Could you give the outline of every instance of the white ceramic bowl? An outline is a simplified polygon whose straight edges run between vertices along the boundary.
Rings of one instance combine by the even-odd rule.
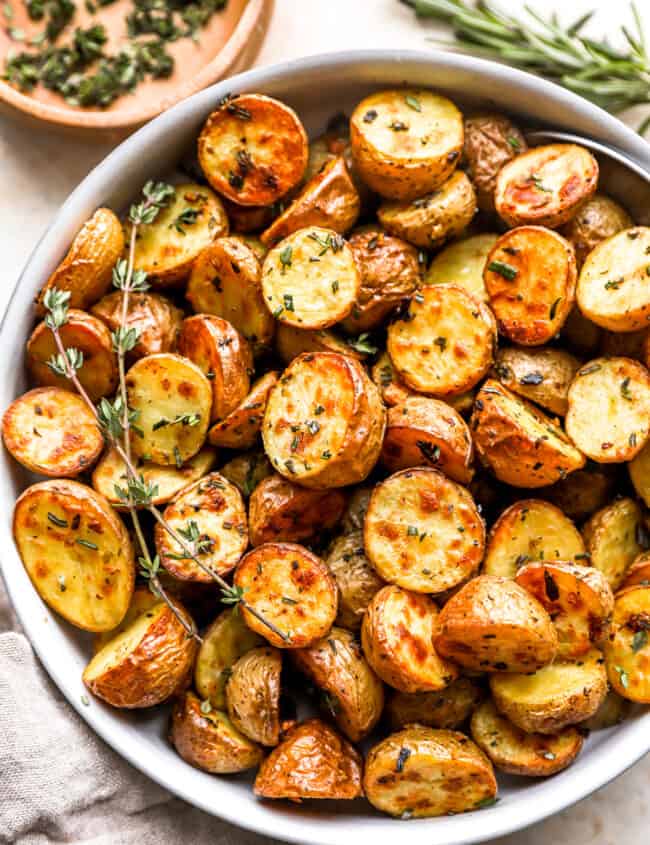
[[[13,501],[29,479],[3,450],[0,459],[0,541],[2,569],[13,604],[32,644],[55,683],[87,723],[120,754],[161,785],[192,804],[233,823],[284,840],[321,845],[393,844],[396,836],[407,836],[411,845],[467,845],[517,830],[569,806],[621,773],[650,749],[650,713],[637,715],[616,728],[593,735],[573,767],[548,780],[500,778],[500,802],[493,807],[465,815],[401,823],[377,813],[365,802],[294,806],[282,802],[264,803],[255,799],[248,779],[212,777],[185,764],[165,741],[166,711],[132,713],[113,710],[94,699],[84,707],[81,676],[89,651],[88,637],[52,615],[33,589],[16,552],[11,533]],[[0,410],[26,388],[23,360],[24,345],[33,321],[32,298],[64,253],[80,224],[101,204],[122,209],[147,179],[170,171],[195,138],[203,120],[226,92],[257,91],[278,97],[296,108],[310,133],[321,131],[332,113],[347,109],[372,89],[406,83],[440,90],[459,102],[506,110],[527,120],[590,135],[625,152],[650,172],[650,147],[616,119],[576,96],[533,76],[481,60],[437,52],[363,51],[323,55],[249,72],[205,90],[166,112],[125,141],[82,182],[67,200],[32,255],[17,286],[1,327]]]

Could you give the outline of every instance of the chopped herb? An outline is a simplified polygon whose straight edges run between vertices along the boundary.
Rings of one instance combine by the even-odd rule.
[[[637,436],[635,432],[632,432],[629,436],[628,440],[630,447],[634,448],[637,444]]]
[[[434,343],[443,353],[447,346],[447,338],[441,336],[435,337]]]
[[[588,365],[582,368],[578,372],[578,376],[585,376],[596,372],[601,369],[601,364],[594,364]]]
[[[62,592],[65,592],[67,588],[66,583],[65,575],[61,574],[57,576],[57,582],[59,586],[59,590]]]
[[[440,458],[441,451],[439,446],[423,440],[417,440],[416,445],[424,458],[427,461],[434,464],[438,462]]]
[[[521,150],[521,144],[518,138],[514,136],[508,136],[507,139],[508,144],[516,151]]]
[[[544,570],[544,575],[545,591],[547,596],[550,601],[556,601],[559,599],[560,595],[559,589],[555,580],[546,567]]]
[[[613,666],[615,670],[619,675],[620,682],[622,687],[627,690],[629,686],[629,677],[626,671],[622,667],[617,665],[618,666]]]
[[[620,389],[621,395],[623,398],[629,401],[632,401],[633,397],[631,392],[629,388],[630,377],[626,377],[621,383]]]
[[[200,704],[200,711],[202,714],[207,715],[212,712],[212,706],[210,701],[207,697],[206,699],[202,700]]]
[[[356,339],[347,341],[349,347],[360,353],[372,355],[377,352],[377,347],[371,342],[370,333],[363,333]]]
[[[286,245],[279,254],[279,258],[281,263],[281,270],[282,274],[286,273],[286,269],[292,266],[292,245]]]
[[[557,311],[559,305],[563,298],[559,296],[553,303],[550,308],[549,313],[549,319],[552,320],[555,318]]]
[[[86,540],[82,538],[76,538],[76,543],[89,549],[96,551],[98,551],[98,546],[94,543],[90,541]]]
[[[407,536],[418,536],[419,534],[419,530],[414,526],[410,525],[408,526],[407,527]]]
[[[408,131],[409,125],[401,121],[395,120],[389,124],[389,128],[395,131]]]
[[[364,115],[362,120],[366,123],[371,123],[377,118],[378,114],[377,110],[373,109],[369,109]]]
[[[489,796],[477,802],[474,806],[475,809],[484,809],[493,806],[499,802],[499,798],[495,796]]]
[[[544,381],[544,377],[541,373],[537,372],[532,372],[525,375],[521,377],[519,381],[521,385],[539,385]]]
[[[536,174],[532,174],[530,180],[537,189],[543,192],[548,193],[552,193],[551,189],[547,188],[543,183],[540,176]]]
[[[408,106],[415,111],[420,112],[422,111],[421,105],[418,99],[410,95],[405,96],[405,101]]]
[[[307,430],[312,434],[317,434],[320,430],[320,425],[317,421],[313,420],[308,420],[306,424]]]
[[[402,747],[399,752],[398,757],[396,763],[395,770],[398,774],[402,772],[405,764],[412,752],[409,748]]]
[[[174,446],[173,450],[175,463],[177,469],[181,469],[183,465],[183,461],[182,456],[178,447],[179,446]]]
[[[648,632],[645,628],[635,633],[632,642],[632,649],[634,653],[636,653],[643,649],[648,643],[649,635],[648,637]]]
[[[294,308],[293,295],[291,294],[284,294],[283,297],[284,307],[286,311],[294,312]]]
[[[299,603],[295,600],[291,598],[286,596],[282,596],[281,599],[282,602],[289,605],[295,605]]]
[[[518,275],[518,269],[510,264],[499,261],[493,261],[488,264],[488,270],[497,274],[509,281],[513,281]]]
[[[200,210],[188,208],[176,217],[176,218],[172,225],[180,234],[185,235],[185,230],[183,227],[195,224],[200,214]]]
[[[323,407],[320,403],[315,407],[314,411],[314,415],[321,415],[325,410],[324,405]]]
[[[620,277],[619,279],[607,281],[604,286],[608,290],[612,289],[617,290],[624,281],[624,277]]]
[[[62,528],[67,528],[68,524],[67,520],[58,517],[52,513],[48,511],[47,517],[50,522],[56,526]]]
[[[87,695],[81,695],[80,699],[82,704],[85,706],[89,706],[90,705],[90,701]]]
[[[330,450],[326,450],[322,452],[321,457],[324,460],[329,460],[332,456]]]
[[[333,293],[335,294],[338,292],[339,288],[339,282],[336,280],[331,283],[331,288]]]
[[[419,304],[425,303],[424,302],[424,297],[421,293],[417,292],[413,297],[415,301]]]

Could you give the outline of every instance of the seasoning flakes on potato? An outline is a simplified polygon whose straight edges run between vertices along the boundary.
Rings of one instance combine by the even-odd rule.
[[[503,167],[518,155],[527,151],[528,147],[524,135],[507,117],[497,114],[486,113],[467,118],[464,123],[465,137],[463,151],[469,174],[476,188],[479,208],[487,212],[494,212],[494,195],[498,174]]]
[[[497,234],[486,233],[476,235],[453,242],[434,256],[424,276],[424,285],[447,284],[452,283],[462,287],[479,301],[487,303],[488,297],[483,278],[484,269],[487,257],[499,238]]]
[[[282,667],[282,659],[280,651],[269,646],[261,646],[249,650],[234,663],[225,690],[229,717],[235,727],[251,740],[265,746],[276,746],[280,739],[280,678]]]
[[[605,655],[608,679],[614,690],[623,698],[642,703],[650,703],[650,677],[648,670],[650,659],[650,587],[643,585],[636,585],[625,589],[616,597],[610,635],[605,644]]]
[[[575,357],[564,350],[553,347],[525,348],[511,347],[500,349],[497,353],[494,369],[494,376],[511,391],[532,401],[551,413],[564,417],[568,408],[568,389],[581,365]]]
[[[338,610],[336,622],[340,627],[354,631],[359,630],[366,610],[374,595],[385,585],[368,560],[365,554],[362,531],[356,529],[335,539],[329,548],[325,562],[335,578],[338,589]]]
[[[130,293],[125,324],[127,329],[134,328],[138,334],[137,345],[128,353],[129,360],[133,360],[153,354],[175,351],[178,337],[183,319],[183,312],[172,303],[168,298],[153,292]],[[123,294],[118,290],[99,300],[91,309],[92,315],[103,321],[112,332],[118,329],[122,321],[122,306]]]
[[[409,693],[394,691],[388,695],[386,703],[386,713],[391,729],[398,730],[410,724],[418,724],[430,727],[455,730],[461,727],[479,704],[484,694],[480,685],[469,677],[459,677],[442,690],[437,692]]]
[[[561,228],[561,232],[574,246],[578,266],[581,267],[590,252],[601,242],[626,229],[633,227],[633,222],[625,210],[616,202],[609,197],[601,194],[596,194],[581,206],[571,220]]]
[[[614,501],[595,513],[583,527],[582,531],[591,565],[603,573],[614,591],[619,588],[627,573],[628,569],[644,548],[641,544],[645,534],[643,526],[641,509],[633,499],[625,497]]]
[[[245,449],[253,447],[257,442],[261,428],[269,392],[277,384],[278,373],[274,371],[269,371],[252,385],[250,392],[239,406],[238,406],[222,420],[214,425],[208,432],[208,439],[210,443],[216,446],[233,449]]]

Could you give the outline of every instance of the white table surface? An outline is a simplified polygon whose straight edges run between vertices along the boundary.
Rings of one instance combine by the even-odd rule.
[[[73,140],[46,130],[38,133],[0,116],[0,226],[2,250],[2,280],[0,284],[0,314],[2,312],[28,254],[69,192],[110,150],[113,145]],[[353,48],[394,47],[426,48],[426,37],[441,32],[434,25],[417,22],[409,9],[394,0],[276,0],[276,8],[269,32],[255,64],[261,65],[320,52]],[[502,845],[639,845],[650,842],[650,760],[649,756],[630,771],[591,797],[556,817],[523,832],[497,841]],[[569,8],[572,19],[592,8],[599,10],[591,29],[596,33],[614,32],[626,16],[626,4],[609,0],[574,0],[568,3],[537,1],[538,8]],[[500,0],[503,9],[520,10],[524,4],[518,0]],[[650,34],[650,2],[640,1],[640,6]],[[634,126],[638,120],[638,113],[628,116]]]

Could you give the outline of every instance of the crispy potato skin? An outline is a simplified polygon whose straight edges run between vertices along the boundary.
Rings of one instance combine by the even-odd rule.
[[[328,551],[326,563],[336,579],[338,590],[338,610],[336,622],[340,627],[353,631],[360,629],[364,614],[372,598],[386,584],[375,571],[365,555],[362,531],[354,530],[334,540]]]
[[[36,305],[39,316],[43,316],[45,312],[43,298],[46,292],[53,288],[70,293],[69,306],[75,309],[87,309],[103,296],[111,287],[112,271],[115,264],[122,255],[124,248],[124,235],[120,221],[112,211],[106,208],[100,208],[84,224],[77,234],[66,256],[50,277],[38,296]]]
[[[409,397],[419,395],[405,384],[399,376],[387,352],[383,352],[373,365],[371,371],[372,379],[379,390],[384,404],[390,407],[403,404]]]
[[[575,357],[564,350],[552,347],[531,348],[531,349],[511,347],[502,349],[497,352],[493,375],[511,391],[536,403],[551,413],[563,417],[568,410],[568,389],[581,365]]]
[[[349,500],[342,522],[343,531],[347,534],[363,530],[363,526],[370,498],[373,488],[368,485],[355,488]]]
[[[457,662],[466,669],[491,672],[530,672],[549,663],[556,655],[558,644],[557,634],[549,616],[540,603],[511,579],[498,576],[481,575],[469,582],[447,601],[440,614],[438,631],[434,636],[434,645],[441,655]]]
[[[638,585],[646,586],[650,585],[650,552],[641,552],[634,560],[627,570],[624,581],[621,586],[622,589],[633,586]]]
[[[236,97],[223,104],[209,116],[199,136],[198,143],[199,162],[209,182],[215,190],[236,204],[244,206],[266,206],[272,204],[300,182],[304,174],[308,158],[308,139],[300,119],[290,107],[272,98],[258,94],[244,94]]]
[[[627,716],[632,708],[631,702],[627,699],[622,697],[617,693],[610,689],[599,708],[594,715],[580,724],[580,727],[590,731],[595,731],[607,729],[620,724]]]
[[[521,131],[507,117],[497,114],[481,114],[464,120],[464,158],[476,189],[479,208],[488,212],[494,212],[494,195],[498,173],[511,160],[528,149],[526,141]]]
[[[569,314],[562,330],[562,340],[572,352],[581,358],[586,359],[593,357],[598,354],[599,348],[602,341],[603,329],[583,315],[576,304]]]
[[[304,799],[352,799],[362,796],[362,758],[353,746],[341,737],[331,727],[315,717],[293,727],[278,746],[262,761],[255,780],[254,793],[261,797],[274,799],[283,798],[298,802]]]
[[[650,703],[650,678],[648,672],[650,653],[650,587],[643,585],[637,585],[626,588],[617,595],[614,610],[610,635],[605,644],[605,655],[608,679],[614,690],[623,698],[642,703]]]
[[[650,506],[650,443],[646,443],[642,450],[627,464],[628,472],[632,483],[637,494],[643,501],[646,506]]]
[[[225,689],[229,716],[235,727],[250,739],[265,746],[276,746],[280,739],[280,676],[282,668],[282,659],[280,651],[269,646],[260,646],[245,653],[234,665]]]
[[[224,712],[215,709],[203,714],[201,707],[201,702],[193,692],[189,691],[176,700],[173,710],[169,737],[172,744],[183,759],[195,767],[214,774],[230,774],[240,772],[255,767],[262,759],[262,749],[237,731]]]
[[[270,371],[265,374],[252,385],[250,392],[240,405],[221,421],[217,423],[209,430],[208,435],[209,442],[216,446],[234,449],[247,449],[252,447],[256,444],[261,429],[264,412],[270,391],[277,382],[279,374],[275,371]]]
[[[336,489],[319,491],[302,488],[279,475],[275,474],[262,480],[251,494],[249,506],[250,540],[254,547],[266,542],[279,541],[295,542],[308,539],[324,531],[331,529],[341,518],[346,502],[345,492]]]
[[[356,743],[369,734],[379,721],[384,705],[383,685],[368,664],[353,633],[334,626],[327,636],[308,648],[293,650],[292,657],[294,663],[316,686],[327,694],[333,718],[339,728],[347,738]]]
[[[493,233],[486,233],[473,236],[456,241],[447,246],[440,252],[434,256],[424,276],[424,284],[428,285],[454,283],[464,288],[469,293],[481,302],[487,303],[488,298],[483,279],[483,273],[487,257],[500,236]]]
[[[460,677],[438,692],[428,692],[411,694],[395,691],[388,695],[386,703],[386,714],[391,730],[397,730],[414,723],[430,727],[455,730],[461,727],[479,704],[484,694],[480,686],[472,678]]]
[[[266,228],[272,221],[274,217],[274,206],[243,206],[231,201],[225,197],[221,197],[222,201],[230,226],[231,232],[241,235],[247,235],[260,232]]]
[[[104,440],[93,415],[79,396],[56,387],[45,387],[31,390],[16,399],[5,412],[2,421],[2,437],[6,448],[16,460],[32,472],[53,477],[73,477],[90,468],[102,452]]]
[[[135,328],[138,333],[138,342],[128,356],[131,361],[149,355],[164,352],[175,352],[183,318],[183,312],[172,303],[168,298],[153,292],[130,294],[125,326],[128,328]],[[115,331],[121,324],[121,315],[123,294],[119,290],[105,296],[94,305],[91,310],[92,315],[103,321],[111,331]]]
[[[598,244],[621,231],[633,227],[633,221],[624,209],[612,199],[604,195],[596,194],[580,207],[572,219],[562,227],[561,233],[574,245],[578,266],[581,267],[587,256]]]
[[[364,361],[367,355],[356,350],[335,333],[329,330],[306,330],[295,328],[286,324],[278,323],[276,337],[276,351],[285,364],[289,364],[295,358],[304,353],[325,352],[333,352],[346,355],[359,361]]]
[[[265,454],[261,451],[252,451],[237,456],[222,466],[220,471],[223,476],[236,485],[244,497],[248,498],[259,483],[273,473],[273,469]]]
[[[594,465],[572,473],[565,479],[559,481],[550,487],[538,489],[537,495],[542,498],[554,504],[570,519],[577,522],[582,522],[607,503],[614,485],[614,478],[604,465]]]
[[[455,731],[434,729],[418,725],[412,725],[389,736],[371,749],[367,757],[363,783],[366,795],[372,806],[395,817],[431,817],[463,812],[475,809],[496,796],[497,784],[491,763],[481,750],[463,734]]]
[[[618,589],[626,576],[628,569],[644,549],[639,542],[639,527],[642,523],[642,513],[637,503],[628,496],[614,501],[595,513],[583,526],[582,531],[591,564],[603,573],[614,591]]]

